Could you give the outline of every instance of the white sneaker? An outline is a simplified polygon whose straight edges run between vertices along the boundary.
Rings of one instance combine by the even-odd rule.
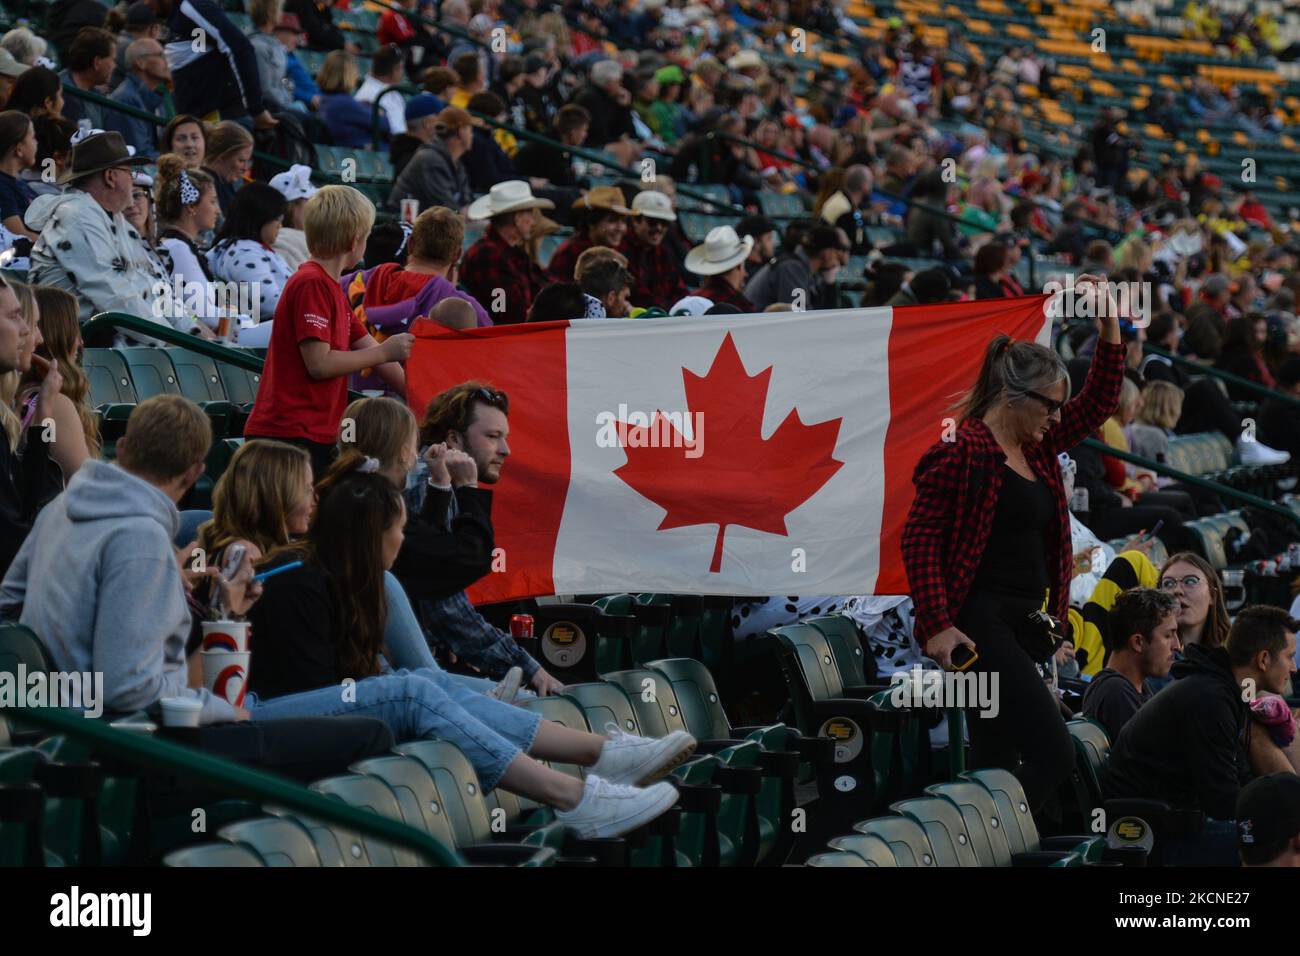
[[[612,721],[606,724],[607,740],[602,749],[600,757],[590,772],[612,783],[644,786],[660,779],[694,753],[697,743],[693,736],[683,731],[674,731],[662,738],[648,738],[622,732]]]
[[[555,818],[581,839],[613,838],[623,835],[657,818],[673,806],[677,800],[677,790],[670,784],[663,781],[645,789],[615,784],[590,773],[586,778],[583,796],[577,807],[570,811],[558,811]]]
[[[513,666],[496,686],[487,694],[507,704],[513,703],[517,694],[522,681],[523,673],[521,667]]]
[[[1238,439],[1237,448],[1242,465],[1264,465],[1281,464],[1287,462],[1291,457],[1289,452],[1272,448],[1258,441],[1247,441]]]

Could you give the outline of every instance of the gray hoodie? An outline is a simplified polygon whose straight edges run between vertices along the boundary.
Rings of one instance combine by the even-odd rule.
[[[232,705],[207,691],[188,689],[185,647],[191,628],[191,617],[172,543],[181,519],[174,503],[157,487],[112,464],[92,459],[81,466],[64,493],[45,506],[0,587],[0,609],[22,605],[21,621],[43,640],[57,671],[103,672],[105,712],[126,713],[151,707],[164,697],[187,696],[203,701],[202,724],[230,721],[236,716]]]

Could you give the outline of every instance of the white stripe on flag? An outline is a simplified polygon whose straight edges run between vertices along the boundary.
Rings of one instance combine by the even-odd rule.
[[[810,313],[806,316],[774,315],[669,318],[637,322],[578,321],[567,330],[567,356],[571,479],[555,551],[554,574],[557,593],[584,593],[625,589],[746,595],[871,593],[878,574],[881,517],[885,483],[883,452],[889,417],[888,339],[893,314],[891,308]],[[844,464],[808,499],[794,507],[772,500],[772,513],[785,513],[786,535],[731,524],[726,528],[720,572],[709,571],[719,530],[717,522],[658,530],[668,511],[613,473],[628,461],[627,450],[599,444],[599,423],[625,411],[653,416],[655,412],[704,413],[703,457],[710,476],[693,490],[724,513],[729,500],[767,493],[768,480],[731,456],[708,457],[719,436],[708,433],[709,409],[688,409],[682,368],[704,377],[729,332],[748,377],[772,369],[762,414],[761,439],[768,440],[794,408],[804,426],[840,418],[833,457]],[[779,467],[807,470],[809,463],[795,450]],[[699,473],[682,448],[680,461],[690,475]],[[746,382],[736,382],[730,392],[744,391]]]

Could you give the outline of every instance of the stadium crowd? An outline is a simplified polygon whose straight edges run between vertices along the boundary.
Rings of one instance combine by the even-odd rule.
[[[561,684],[471,604],[465,590],[489,571],[492,487],[509,458],[509,397],[485,382],[463,382],[413,413],[403,402],[412,316],[459,328],[552,320],[607,320],[921,304],[1019,296],[1085,274],[1151,292],[1147,304],[1119,316],[1124,369],[1114,413],[1089,437],[1163,464],[1177,435],[1218,432],[1245,466],[1283,466],[1300,456],[1300,223],[1200,167],[1193,151],[1147,170],[1126,118],[1108,109],[1066,157],[1028,144],[1016,106],[1021,87],[1048,89],[1057,64],[1028,45],[984,67],[892,19],[880,40],[867,36],[837,0],[726,3],[458,0],[385,4],[365,61],[342,8],[314,0],[249,0],[241,14],[211,0],[139,0],[110,10],[95,0],[57,0],[40,30],[18,25],[0,38],[0,387],[0,606],[48,640],[57,667],[107,671],[110,710],[128,713],[181,693],[202,701],[204,723],[263,722],[284,726],[284,754],[315,740],[309,718],[353,721],[320,762],[341,768],[402,738],[441,737],[462,747],[483,781],[560,808],[559,818],[585,837],[622,834],[672,806],[672,786],[655,782],[694,750],[694,738],[581,734],[509,705],[516,696],[553,694]],[[1290,695],[1297,613],[1259,605],[1228,613],[1225,581],[1189,524],[1228,510],[1217,495],[1077,444],[1061,457],[1074,530],[1071,633],[1045,668],[1047,680],[1088,678],[1081,711],[1103,725],[1115,745],[1104,784],[1108,796],[1157,798],[1203,810],[1210,819],[1185,861],[1235,859],[1237,798],[1248,779],[1300,767]],[[83,323],[100,312],[126,312],[202,338],[269,350],[244,442],[214,488],[210,514],[177,510],[203,471],[212,437],[204,412],[179,395],[141,402],[108,463],[81,358]],[[929,660],[908,598],[843,595],[735,603],[737,640],[826,607],[854,617],[886,671]],[[203,689],[193,669],[202,610],[210,601],[252,620],[261,636],[247,707],[237,709]],[[1171,129],[1203,117],[1227,118],[1262,144],[1281,132],[1274,107],[1200,81],[1151,100],[1148,117]],[[1089,324],[1060,323],[1059,339],[1075,394],[1109,349]],[[1226,26],[1192,3],[1188,27],[1243,52],[1275,44],[1267,18]],[[835,37],[854,53],[848,67],[791,64],[792,23]],[[351,170],[380,155],[392,174],[381,190],[315,170],[315,146],[351,151]],[[1199,363],[1277,392],[1255,411],[1256,392],[1187,372]],[[585,785],[548,768],[545,759],[591,767]],[[231,580],[216,572],[233,544],[244,554]],[[189,570],[192,540],[209,554],[207,572]],[[301,562],[300,567],[256,584],[253,571]],[[337,682],[355,680],[356,700],[340,704]],[[349,384],[386,395],[348,403]],[[1240,541],[1234,560],[1271,556]],[[117,344],[158,344],[134,329]],[[792,200],[799,215],[776,215],[776,199]],[[1261,692],[1243,703],[1242,680]]]

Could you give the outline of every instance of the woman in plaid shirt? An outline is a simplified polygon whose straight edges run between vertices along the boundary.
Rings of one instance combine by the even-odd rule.
[[[986,717],[969,711],[973,767],[995,766],[1016,770],[1033,807],[1041,804],[1067,776],[1074,759],[1058,703],[1037,670],[1055,651],[1044,625],[1030,616],[1044,608],[1059,621],[1066,619],[1072,563],[1069,515],[1057,457],[1097,429],[1114,412],[1123,375],[1124,351],[1114,307],[1098,322],[1100,338],[1084,388],[1070,400],[1066,366],[1051,348],[998,336],[989,344],[978,380],[964,402],[960,425],[953,440],[936,443],[922,457],[913,473],[916,492],[900,544],[915,606],[915,635],[929,656],[949,670],[957,645],[965,645],[979,656],[966,670],[986,681],[998,698]],[[1099,280],[1085,275],[1075,285]]]

